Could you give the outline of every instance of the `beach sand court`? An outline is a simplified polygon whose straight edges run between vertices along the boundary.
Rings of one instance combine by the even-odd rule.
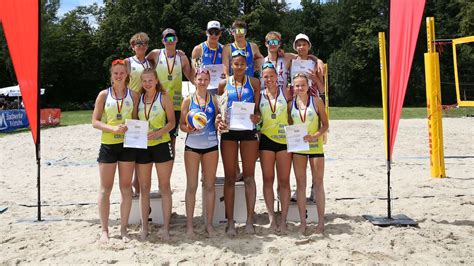
[[[152,225],[149,241],[139,242],[139,225],[132,225],[128,228],[133,241],[124,244],[119,237],[119,209],[120,195],[117,176],[111,198],[110,230],[111,238],[108,246],[101,246],[97,243],[100,231],[97,203],[99,176],[96,160],[100,144],[100,132],[89,125],[83,125],[53,128],[42,131],[42,150],[41,187],[44,222],[35,222],[37,209],[36,166],[33,141],[29,132],[0,137],[0,207],[9,207],[0,217],[0,264],[35,263],[107,263],[210,264],[233,263],[263,264],[334,263],[474,264],[474,118],[443,118],[446,173],[449,178],[437,179],[430,177],[427,119],[401,120],[394,150],[392,170],[393,214],[404,214],[418,221],[419,227],[377,227],[364,220],[363,214],[385,215],[387,211],[386,191],[387,186],[383,124],[383,120],[346,120],[330,121],[330,131],[325,149],[326,163],[325,177],[326,203],[326,230],[324,235],[297,236],[297,224],[289,223],[290,234],[281,236],[270,231],[262,191],[262,177],[259,162],[256,167],[257,198],[256,207],[256,235],[245,235],[243,225],[239,225],[237,238],[226,237],[224,225],[216,226],[217,236],[208,239],[201,215],[202,211],[201,188],[198,189],[194,222],[197,239],[188,239],[185,235],[186,220],[184,203],[186,180],[183,158],[185,134],[181,133],[177,140],[176,158],[171,181],[173,193],[173,212],[171,224],[171,241],[163,242],[159,237],[160,226]],[[157,180],[154,172],[152,190],[157,190]],[[223,176],[222,164],[218,165],[218,176]],[[292,172],[291,185],[295,189],[295,180]],[[314,230],[315,224],[310,224],[310,230]]]

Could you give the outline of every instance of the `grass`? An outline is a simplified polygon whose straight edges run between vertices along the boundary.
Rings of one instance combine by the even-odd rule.
[[[378,119],[382,119],[382,108],[370,107],[330,107],[330,120],[357,120]],[[82,110],[80,111],[67,111],[61,113],[61,126],[67,126],[83,124],[90,124],[91,122],[92,110]],[[427,112],[425,107],[405,107],[402,111],[402,119],[425,118],[427,117]],[[474,115],[474,107],[469,107],[467,108],[455,108],[443,111],[443,118],[450,117],[463,117],[469,115]],[[10,133],[0,133],[0,138],[7,135],[27,131],[27,129],[23,129]]]
[[[382,108],[370,107],[330,107],[330,120],[356,120],[379,119],[383,119]],[[402,119],[427,118],[427,109],[423,107],[404,107],[402,110]],[[443,111],[443,118],[448,117],[462,117],[474,114],[474,108],[471,107],[467,108],[455,108]]]

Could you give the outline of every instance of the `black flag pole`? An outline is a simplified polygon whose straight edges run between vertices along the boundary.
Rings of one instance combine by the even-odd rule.
[[[40,112],[41,108],[40,104],[41,100],[40,99],[41,91],[40,87],[41,81],[40,75],[41,55],[41,2],[42,1],[38,0],[38,48],[37,57],[38,55],[37,62],[37,108],[37,137],[35,145],[36,156],[37,168],[37,221],[42,221],[41,216],[41,185],[40,187],[41,181],[41,150],[40,125],[41,127],[40,118]]]
[[[407,216],[403,214],[392,216],[391,201],[391,161],[392,161],[391,157],[390,146],[391,142],[390,125],[390,40],[390,0],[388,2],[388,30],[387,45],[389,48],[389,56],[386,56],[387,82],[387,94],[386,101],[387,119],[385,120],[386,124],[385,125],[387,134],[386,149],[387,155],[386,153],[387,162],[386,160],[387,172],[387,216],[382,216],[364,215],[362,216],[374,225],[383,226],[417,226],[417,222],[413,220]],[[383,48],[386,50],[386,47]]]

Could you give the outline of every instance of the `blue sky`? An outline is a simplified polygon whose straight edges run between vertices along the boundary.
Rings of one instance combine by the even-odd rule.
[[[85,5],[89,5],[95,3],[102,4],[104,0],[61,0],[60,3],[60,7],[58,11],[58,15],[62,15],[78,6]],[[287,0],[287,2],[290,8],[299,8],[300,6],[300,0]]]

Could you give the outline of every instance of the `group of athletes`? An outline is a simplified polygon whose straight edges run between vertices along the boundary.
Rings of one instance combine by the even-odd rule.
[[[272,231],[287,232],[287,215],[291,199],[290,172],[293,165],[297,188],[296,197],[301,222],[299,232],[306,233],[306,172],[308,161],[311,169],[314,196],[319,220],[315,233],[322,233],[324,229],[325,196],[323,183],[324,169],[323,134],[329,129],[324,103],[323,62],[309,53],[311,42],[306,34],[298,34],[293,43],[294,53],[285,53],[280,47],[282,42],[280,33],[273,31],[264,36],[268,54],[265,58],[256,44],[246,40],[247,27],[245,21],[237,20],[232,24],[233,43],[225,45],[218,43],[223,29],[218,21],[208,21],[206,32],[207,40],[193,48],[191,63],[183,52],[176,49],[178,41],[177,33],[172,29],[164,30],[161,37],[164,48],[151,50],[147,55],[149,39],[146,33],[136,33],[129,41],[134,54],[131,58],[113,60],[110,69],[110,87],[100,92],[96,100],[92,120],[93,127],[103,131],[98,159],[100,176],[100,187],[98,203],[102,231],[99,242],[106,243],[109,239],[108,224],[110,208],[110,199],[115,173],[118,167],[121,196],[120,213],[122,240],[129,241],[127,227],[134,193],[139,194],[140,200],[141,229],[140,236],[144,241],[149,233],[148,218],[150,211],[150,193],[153,164],[156,170],[161,197],[164,224],[161,233],[162,240],[169,240],[170,221],[172,210],[172,192],[170,182],[175,154],[175,140],[180,130],[187,134],[184,150],[184,157],[187,179],[185,200],[187,221],[186,235],[194,236],[193,220],[200,165],[201,167],[206,225],[206,230],[211,237],[216,234],[213,223],[216,172],[218,164],[219,141],[225,176],[224,190],[225,212],[227,220],[226,233],[231,236],[237,235],[234,220],[234,207],[235,181],[244,181],[247,215],[245,233],[254,234],[254,212],[256,196],[255,171],[256,160],[259,156],[263,175],[263,193]],[[147,149],[124,148],[124,134],[127,130],[125,119],[137,119],[149,122]],[[255,103],[255,112],[249,117],[255,128],[251,130],[229,130],[229,119],[233,102],[244,102]],[[308,133],[303,140],[309,143],[309,150],[296,153],[287,152],[285,127],[292,124],[306,124]],[[187,123],[187,112],[193,109],[199,109],[206,114],[207,123],[203,129],[197,130]],[[314,67],[308,71],[293,73],[291,65],[294,60],[307,60]],[[182,100],[182,75],[195,84],[196,91]],[[277,192],[281,205],[281,215],[277,222],[274,207],[274,193],[275,167],[278,187]],[[211,72],[223,67],[222,80],[211,82]],[[238,166],[238,150],[243,164]]]

